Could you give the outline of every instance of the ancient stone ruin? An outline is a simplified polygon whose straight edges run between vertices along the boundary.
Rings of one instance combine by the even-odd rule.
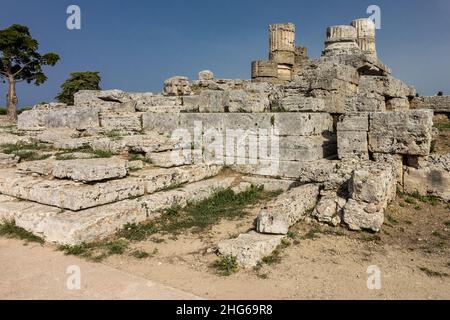
[[[306,48],[295,45],[295,27],[292,23],[269,26],[270,42],[269,59],[252,62],[250,80],[215,79],[211,71],[200,71],[198,80],[190,81],[185,77],[176,76],[165,81],[163,93],[129,93],[118,90],[77,92],[74,106],[59,104],[38,105],[19,116],[18,131],[2,129],[0,143],[28,148],[38,145],[43,160],[27,161],[16,155],[0,154],[0,218],[13,220],[17,225],[54,243],[73,245],[105,238],[128,223],[148,221],[160,215],[162,210],[207,198],[219,189],[232,188],[237,193],[252,185],[263,186],[269,190],[282,189],[283,193],[260,210],[252,232],[218,244],[219,254],[235,256],[242,266],[251,267],[277,247],[291,226],[309,217],[334,226],[345,226],[352,230],[380,231],[383,226],[385,209],[396,196],[397,190],[437,196],[450,201],[450,155],[430,155],[433,138],[433,117],[449,116],[450,97],[416,97],[416,89],[391,76],[391,70],[378,59],[375,40],[375,25],[368,19],[358,19],[347,25],[329,27],[322,57],[309,60]]]

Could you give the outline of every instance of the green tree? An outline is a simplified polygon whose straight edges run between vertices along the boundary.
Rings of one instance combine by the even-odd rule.
[[[71,73],[69,79],[64,82],[61,86],[62,90],[56,98],[58,102],[65,103],[73,106],[74,100],[74,94],[81,90],[101,90],[99,85],[101,78],[98,72],[92,72],[88,71],[86,72],[81,72]]]
[[[7,105],[7,114],[10,121],[17,121],[17,108],[18,99],[16,93],[16,83],[24,81],[38,85],[42,84],[48,79],[43,72],[42,67],[46,65],[54,66],[59,61],[59,56],[54,53],[49,53],[41,55],[37,52],[39,45],[38,41],[33,39],[29,31],[28,27],[15,24],[5,29],[0,30],[0,76],[4,82],[8,82]]]

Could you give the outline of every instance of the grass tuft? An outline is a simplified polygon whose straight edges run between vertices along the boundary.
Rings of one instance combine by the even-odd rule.
[[[441,278],[448,277],[450,276],[446,273],[443,273],[431,270],[425,267],[421,267],[420,270],[426,274],[427,276],[432,277],[437,277]]]
[[[215,262],[213,266],[217,269],[217,273],[222,276],[229,276],[235,273],[239,270],[239,266],[237,260],[237,258],[233,256],[222,256]]]
[[[0,225],[0,236],[4,236],[4,237],[22,240],[24,240],[28,242],[33,242],[41,244],[42,244],[46,243],[44,239],[33,234],[20,227],[16,226],[15,222],[11,221],[6,221],[5,219]]]

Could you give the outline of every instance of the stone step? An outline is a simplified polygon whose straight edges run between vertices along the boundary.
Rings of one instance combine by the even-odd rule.
[[[10,197],[0,196],[0,219],[14,220],[16,225],[42,237],[47,241],[67,245],[74,245],[96,241],[109,236],[128,223],[139,223],[158,217],[163,210],[176,206],[184,206],[189,202],[200,201],[211,196],[216,190],[230,188],[235,183],[236,177],[216,177],[210,179],[190,184],[182,188],[159,192],[134,199],[130,199],[77,212],[65,211],[52,207],[34,203],[21,201]]]
[[[58,161],[50,160],[25,162],[18,165],[19,170],[26,173],[35,173],[46,176],[52,176],[61,179],[67,179],[87,183],[117,179],[126,177],[128,173],[127,168],[127,161],[119,158],[95,158],[93,159],[87,159],[65,160]]]
[[[216,175],[220,172],[221,168],[217,166],[194,165],[186,167],[167,169],[149,169],[133,172],[132,176],[124,179],[114,180],[93,184],[85,184],[68,180],[48,180],[41,177],[35,177],[22,173],[11,170],[0,170],[0,193],[22,199],[73,211],[77,211],[141,196],[165,189],[177,186],[181,184],[199,181]]]

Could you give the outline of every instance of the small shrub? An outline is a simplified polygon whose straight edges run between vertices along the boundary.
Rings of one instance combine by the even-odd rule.
[[[214,263],[214,267],[217,269],[218,273],[219,274],[223,276],[229,276],[237,272],[239,268],[237,260],[237,258],[233,256],[223,256]]]
[[[148,253],[144,251],[138,250],[134,251],[133,251],[129,254],[132,256],[138,259],[145,259],[150,257],[151,255]]]

